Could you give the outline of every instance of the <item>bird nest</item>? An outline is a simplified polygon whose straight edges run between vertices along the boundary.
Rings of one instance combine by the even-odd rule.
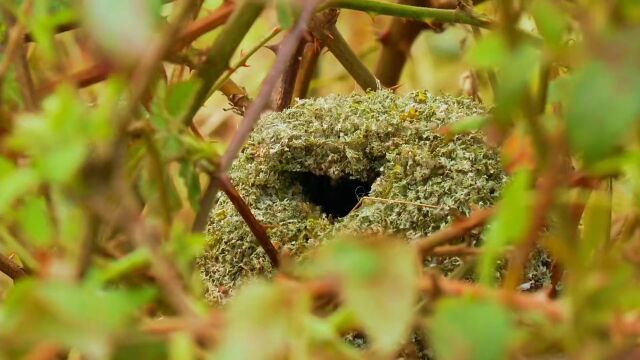
[[[300,257],[336,232],[390,234],[405,237],[408,241],[434,232],[450,224],[457,215],[468,215],[473,207],[488,207],[496,200],[506,179],[498,152],[486,145],[481,133],[468,133],[450,137],[443,136],[437,130],[446,124],[486,112],[483,107],[470,99],[448,96],[435,96],[422,90],[400,97],[387,90],[346,96],[337,95],[300,101],[282,113],[271,113],[263,117],[230,171],[230,178],[257,218],[266,228],[276,247],[294,257]],[[207,232],[209,246],[200,263],[210,299],[216,301],[223,299],[241,282],[252,276],[272,274],[273,270],[266,254],[258,245],[248,227],[226,197],[221,197],[211,214]],[[469,242],[477,240],[478,234],[470,234]]]

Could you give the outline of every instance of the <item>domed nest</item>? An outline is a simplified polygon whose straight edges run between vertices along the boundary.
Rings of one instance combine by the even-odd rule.
[[[472,133],[446,138],[435,131],[442,126],[485,111],[482,106],[467,98],[435,96],[423,91],[400,97],[386,90],[360,95],[334,96],[300,101],[291,108],[279,113],[271,113],[263,117],[230,171],[231,180],[261,223],[265,225],[274,244],[295,257],[299,257],[335,232],[361,232],[390,233],[412,239],[427,235],[449,224],[456,214],[467,215],[473,207],[487,207],[496,200],[506,179],[497,151],[487,146],[481,133]],[[210,299],[218,302],[247,277],[273,272],[268,258],[228,199],[222,196],[212,212],[208,229],[209,248],[200,260]]]

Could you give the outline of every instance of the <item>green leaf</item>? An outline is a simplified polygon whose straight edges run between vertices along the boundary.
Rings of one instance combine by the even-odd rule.
[[[51,219],[49,215],[49,210],[43,197],[28,197],[24,202],[20,209],[18,211],[18,216],[17,216],[21,231],[26,235],[33,245],[44,247],[50,245],[54,231]]]
[[[15,200],[36,187],[39,181],[38,173],[29,168],[23,168],[0,177],[0,203],[0,214],[4,214],[11,206]]]
[[[219,359],[260,359],[297,358],[288,356],[294,343],[304,344],[305,314],[309,313],[311,308],[311,299],[303,293],[294,293],[283,287],[276,284],[270,284],[263,280],[255,280],[240,289],[229,305],[227,313],[229,322],[214,358]]]
[[[168,90],[165,101],[167,112],[173,117],[178,120],[187,112],[199,88],[200,81],[194,80],[189,80],[187,81],[179,82],[172,85]]]
[[[490,33],[480,39],[474,47],[468,53],[467,58],[470,64],[478,68],[484,69],[485,68],[489,69],[501,66],[509,56],[509,51],[506,42],[500,33]]]
[[[337,239],[330,242],[320,250],[315,260],[309,265],[311,273],[324,276],[341,278],[345,305],[354,315],[372,341],[377,350],[385,354],[392,354],[408,336],[414,312],[414,307],[417,297],[418,267],[414,252],[406,243],[385,239],[371,242],[354,239]]]
[[[530,46],[522,45],[511,54],[509,58],[499,70],[497,74],[496,107],[495,111],[496,119],[505,122],[510,122],[515,114],[519,111],[523,97],[527,92],[533,81],[537,78],[541,54],[539,50]]]
[[[441,360],[484,360],[507,359],[510,344],[515,340],[517,334],[512,320],[508,312],[498,304],[469,298],[456,298],[440,300],[436,307],[434,316],[429,326],[431,339],[437,358]]]
[[[276,0],[276,7],[277,13],[278,23],[281,29],[287,29],[291,28],[295,24],[295,20],[297,17],[299,9],[297,7],[291,0]]]
[[[0,335],[12,334],[17,344],[27,347],[46,341],[66,347],[75,347],[94,358],[106,358],[112,342],[118,335],[122,336],[130,329],[140,308],[152,299],[154,292],[149,289],[131,290],[127,291],[114,289],[104,290],[60,282],[47,282],[28,279],[17,283],[10,291],[0,312],[0,321],[3,325],[0,329]],[[18,338],[15,334],[22,334]]]
[[[201,186],[199,176],[193,165],[187,161],[183,161],[180,166],[180,176],[184,183],[187,189],[188,194],[188,198],[192,208],[196,211],[199,209],[200,204],[201,190]]]
[[[528,229],[530,220],[530,215],[532,204],[532,195],[530,191],[532,180],[531,174],[526,170],[521,170],[514,174],[509,182],[504,189],[501,199],[497,206],[498,211],[486,229],[483,237],[484,241],[483,250],[479,262],[479,273],[481,282],[487,284],[494,284],[496,277],[495,272],[496,260],[506,251],[508,247],[515,244],[523,238],[524,232]]]
[[[592,164],[614,153],[616,149],[630,133],[630,127],[640,115],[640,102],[638,98],[640,94],[640,76],[637,72],[627,71],[621,74],[616,74],[604,64],[599,62],[593,62],[574,74],[563,97],[566,108],[566,117],[569,142],[573,150],[581,155],[587,166]]]
[[[122,65],[129,66],[134,64],[146,54],[155,41],[160,22],[159,1],[99,0],[85,0],[83,8],[83,20],[86,30],[100,48],[113,60]]]
[[[568,25],[565,17],[555,3],[547,0],[536,0],[533,5],[532,12],[534,18],[539,32],[546,41],[550,44],[556,46],[562,44],[563,37]]]

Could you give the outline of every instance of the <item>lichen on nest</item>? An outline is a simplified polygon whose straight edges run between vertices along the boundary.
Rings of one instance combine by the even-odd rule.
[[[391,233],[411,239],[429,234],[449,224],[456,213],[466,215],[474,206],[486,208],[496,200],[506,178],[497,151],[487,146],[481,133],[469,133],[446,138],[435,131],[442,126],[485,111],[482,106],[470,99],[447,96],[435,96],[422,90],[399,97],[387,90],[364,94],[334,95],[323,98],[300,100],[292,107],[280,113],[271,113],[263,117],[230,171],[231,180],[257,217],[268,229],[271,240],[294,257],[299,257],[336,231]],[[248,277],[272,272],[268,259],[229,200],[222,196],[211,214],[208,230],[209,246],[200,263],[211,301],[221,300],[231,290]],[[357,209],[349,210],[364,196]],[[339,208],[346,216],[335,211]]]

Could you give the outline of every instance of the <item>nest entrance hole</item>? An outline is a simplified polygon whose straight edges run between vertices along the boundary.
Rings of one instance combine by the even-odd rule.
[[[325,175],[317,175],[310,172],[293,172],[292,177],[302,188],[303,193],[308,201],[320,207],[323,212],[328,216],[334,219],[346,217],[357,204],[362,197],[368,196],[375,178],[368,181],[364,181],[345,176],[335,179]]]

